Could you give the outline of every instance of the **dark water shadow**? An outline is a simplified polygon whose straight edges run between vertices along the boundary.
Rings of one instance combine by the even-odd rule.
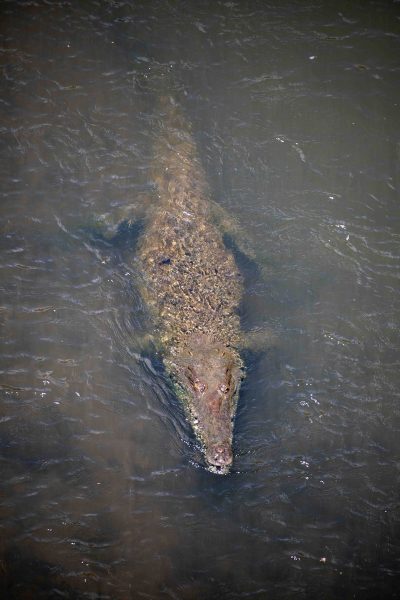
[[[28,551],[20,546],[10,545],[5,551],[0,561],[0,593],[2,598],[9,600],[32,600],[64,598],[68,600],[78,600],[83,598],[82,592],[75,590],[66,583],[64,574],[61,567],[36,558]]]

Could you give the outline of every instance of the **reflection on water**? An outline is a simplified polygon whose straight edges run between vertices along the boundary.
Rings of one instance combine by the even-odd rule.
[[[2,9],[0,58],[3,77],[1,112],[1,403],[0,590],[4,598],[171,598],[175,599],[212,598],[396,598],[399,581],[399,503],[397,490],[399,446],[399,148],[398,89],[400,26],[397,2],[337,3],[325,7],[299,2],[137,2],[121,2],[55,3],[5,2]],[[257,256],[258,274],[250,273],[242,314],[244,328],[273,330],[275,341],[266,352],[246,356],[248,369],[236,423],[234,472],[219,478],[204,470],[200,451],[156,357],[143,341],[150,325],[138,289],[133,244],[122,236],[120,244],[93,243],[92,224],[101,217],[117,220],[122,213],[141,218],[152,196],[149,168],[159,115],[151,88],[137,83],[149,58],[174,64],[214,197],[242,223]]]

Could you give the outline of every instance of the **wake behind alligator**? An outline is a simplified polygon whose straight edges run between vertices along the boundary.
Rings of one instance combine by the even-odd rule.
[[[242,278],[231,251],[224,245],[222,232],[216,224],[213,214],[216,205],[212,202],[204,171],[200,163],[190,126],[173,98],[166,96],[162,98],[162,120],[160,135],[156,144],[153,177],[157,190],[158,200],[148,216],[147,225],[139,243],[138,258],[144,281],[143,295],[156,321],[157,334],[160,338],[165,368],[173,380],[176,393],[182,400],[194,431],[201,443],[208,466],[214,472],[227,473],[233,461],[232,445],[233,427],[240,384],[243,372],[239,349],[241,336],[238,310],[243,288]]]

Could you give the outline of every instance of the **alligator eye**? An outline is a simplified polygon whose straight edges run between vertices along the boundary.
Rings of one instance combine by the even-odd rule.
[[[229,386],[224,385],[226,384],[221,384],[219,387],[219,391],[225,394],[229,392]]]

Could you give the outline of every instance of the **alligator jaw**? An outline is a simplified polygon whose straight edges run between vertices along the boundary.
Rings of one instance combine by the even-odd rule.
[[[205,449],[205,459],[209,467],[210,471],[219,474],[224,475],[228,473],[233,462],[233,455],[231,445],[231,441],[227,442],[213,445]]]
[[[204,456],[210,471],[220,474],[227,474],[233,462],[232,442],[233,432],[233,423],[235,415],[239,388],[243,375],[240,358],[237,351],[220,343],[215,342],[204,336],[201,341],[180,350],[179,355],[172,360],[166,361],[166,365],[181,390],[188,417],[193,429],[203,446]]]

